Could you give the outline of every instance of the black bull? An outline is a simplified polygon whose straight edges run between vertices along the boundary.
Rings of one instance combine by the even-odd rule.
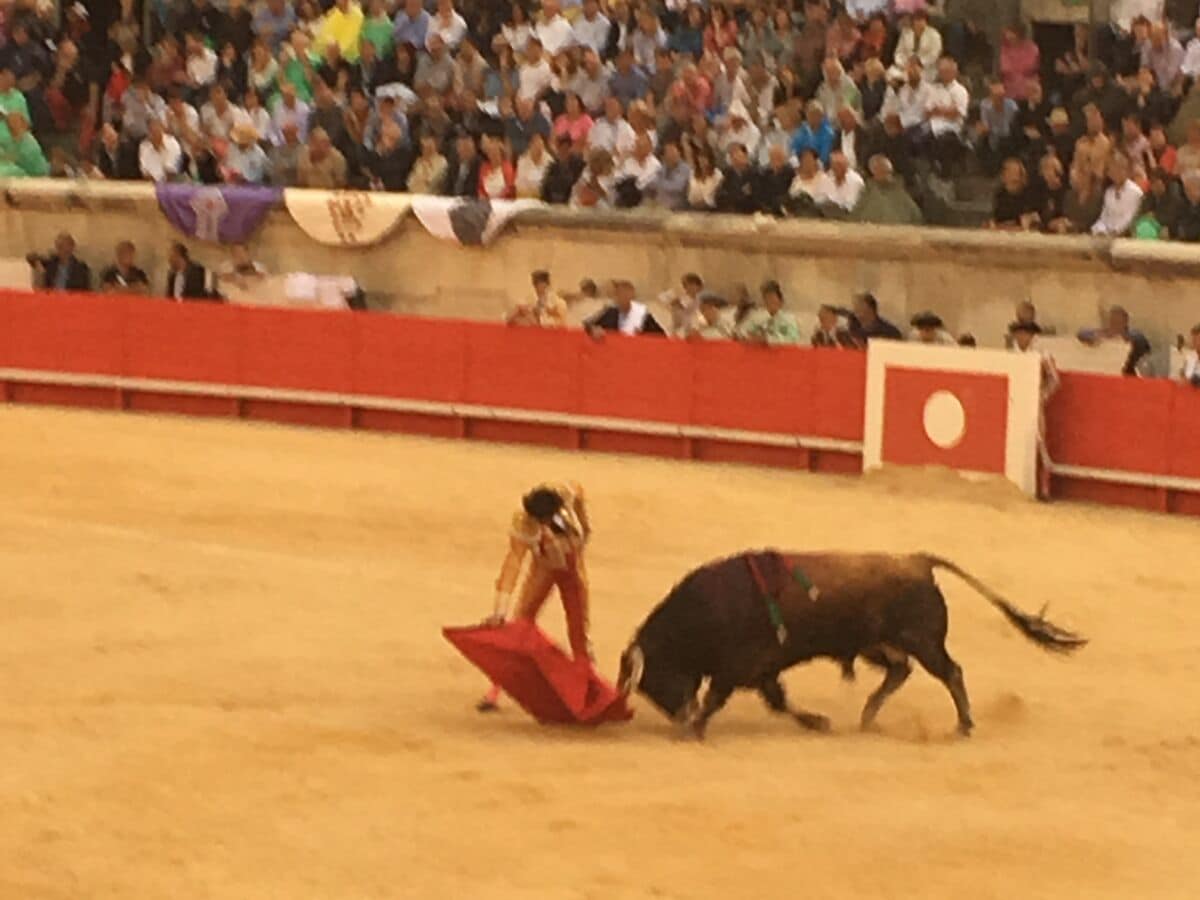
[[[868,699],[861,715],[862,727],[870,727],[884,701],[902,685],[911,673],[910,657],[947,686],[956,707],[959,730],[966,735],[973,726],[962,670],[945,649],[948,621],[946,602],[933,577],[934,569],[946,569],[961,578],[1001,612],[1028,639],[1048,650],[1068,652],[1087,643],[1083,638],[1022,611],[951,562],[931,555],[787,554],[771,551],[747,553],[705,565],[687,575],[649,615],[621,657],[620,686],[626,693],[636,688],[667,714],[702,736],[708,719],[721,708],[736,688],[757,689],[773,711],[790,712],[779,677],[782,671],[807,660],[825,656],[840,662],[847,677],[853,677],[853,663],[858,656],[886,670],[884,680]],[[798,710],[791,713],[807,728],[828,729],[827,718]],[[702,702],[696,696],[705,677],[710,684]]]

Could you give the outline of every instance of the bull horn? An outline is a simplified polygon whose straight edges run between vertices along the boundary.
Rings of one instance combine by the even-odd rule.
[[[634,690],[639,687],[644,673],[645,659],[644,652],[640,646],[635,643],[626,651],[628,669],[621,681],[619,687],[622,694],[630,694]]]

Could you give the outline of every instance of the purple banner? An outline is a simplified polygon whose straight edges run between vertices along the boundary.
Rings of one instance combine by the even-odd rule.
[[[217,186],[159,183],[156,187],[157,198],[161,209],[173,226],[188,237],[208,241],[226,243],[242,243],[261,225],[270,210],[282,202],[283,192],[281,188],[248,186]]]

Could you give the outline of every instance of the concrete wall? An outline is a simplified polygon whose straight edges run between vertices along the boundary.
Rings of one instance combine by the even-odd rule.
[[[1043,322],[1065,332],[1097,323],[1100,308],[1120,302],[1153,340],[1165,369],[1167,344],[1200,320],[1200,246],[942,229],[870,226],[729,216],[669,216],[640,212],[580,213],[550,208],[525,214],[489,248],[463,248],[431,238],[414,218],[409,218],[388,238],[370,249],[350,250],[319,245],[301,231],[282,208],[272,213],[252,242],[253,255],[275,272],[350,273],[358,278],[378,306],[400,312],[458,317],[501,317],[508,302],[527,295],[530,270],[549,268],[559,289],[573,289],[582,278],[629,277],[647,298],[675,284],[685,271],[699,271],[712,289],[727,292],[771,278],[781,281],[793,309],[807,320],[821,302],[848,303],[853,293],[867,288],[878,294],[886,316],[899,322],[924,309],[936,310],[954,333],[972,332],[983,345],[1000,346],[1015,303],[1028,297],[1038,306]],[[132,239],[156,289],[164,282],[167,245],[179,237],[158,210],[150,185],[27,181],[0,184],[0,257],[22,257],[31,250],[47,251],[60,230],[75,234],[83,257],[96,268],[108,264],[117,240]],[[209,266],[223,262],[224,248],[192,242],[193,256]]]

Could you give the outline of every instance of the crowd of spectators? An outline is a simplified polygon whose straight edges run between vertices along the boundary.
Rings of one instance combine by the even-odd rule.
[[[0,2],[0,176],[46,175],[388,190],[488,198],[533,197],[580,207],[653,207],[919,224],[929,194],[966,172],[999,177],[990,227],[1200,240],[1200,92],[1191,89],[1200,70],[1200,38],[1162,22],[1163,0],[1113,0],[1113,23],[1093,32],[1080,26],[1070,49],[1050,60],[1019,23],[1004,30],[994,42],[950,0],[375,0],[166,0],[66,3]]]

